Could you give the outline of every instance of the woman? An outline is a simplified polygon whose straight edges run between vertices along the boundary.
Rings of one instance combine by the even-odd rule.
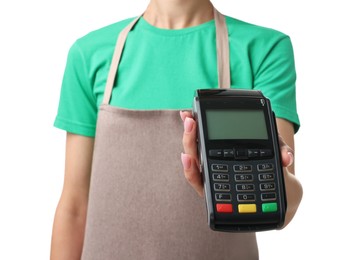
[[[151,0],[144,14],[136,20],[128,19],[92,32],[76,41],[70,50],[63,80],[60,103],[55,126],[67,131],[65,179],[62,193],[55,215],[50,259],[258,259],[258,251],[254,232],[236,234],[211,231],[207,226],[204,204],[202,178],[197,166],[196,125],[190,112],[194,89],[224,87],[258,89],[270,98],[277,117],[278,130],[282,141],[281,149],[287,193],[288,206],[285,226],[291,221],[302,198],[302,187],[294,175],[294,134],[299,126],[295,97],[295,74],[293,54],[289,37],[279,32],[245,23],[219,14],[208,0]],[[218,54],[222,48],[216,43],[219,33],[228,39],[228,69],[219,65],[227,61]],[[222,86],[222,74],[230,72],[229,86]],[[186,180],[194,188],[187,187]],[[184,130],[182,139],[182,123]]]

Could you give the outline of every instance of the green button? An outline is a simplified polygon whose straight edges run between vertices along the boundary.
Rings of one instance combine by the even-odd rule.
[[[277,203],[275,202],[271,203],[263,203],[262,206],[262,211],[263,213],[276,212],[278,208],[277,205]]]

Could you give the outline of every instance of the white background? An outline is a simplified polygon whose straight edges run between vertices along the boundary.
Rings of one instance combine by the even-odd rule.
[[[355,97],[357,65],[356,13],[351,0],[302,0],[298,1],[276,0],[229,0],[221,1],[215,0],[215,5],[223,13],[253,23],[277,29],[291,36],[294,47],[298,77],[297,84],[298,109],[302,126],[296,137],[296,173],[304,187],[304,199],[293,222],[285,230],[260,233],[258,237],[262,260],[277,259],[353,259],[355,255],[356,237],[356,176],[356,145],[354,122],[356,118]],[[14,0],[0,2],[0,192],[0,260],[24,259],[37,260],[49,259],[51,232],[54,213],[62,187],[64,166],[64,149],[65,133],[52,126],[57,109],[60,87],[68,50],[75,39],[93,30],[122,19],[139,15],[145,8],[148,1],[79,0],[75,1]]]

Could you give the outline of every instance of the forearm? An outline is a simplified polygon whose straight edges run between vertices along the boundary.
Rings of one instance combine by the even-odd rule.
[[[295,176],[295,175],[287,171],[284,171],[285,186],[286,190],[287,202],[287,209],[286,213],[285,222],[283,228],[287,226],[293,218],[297,210],[302,199],[303,193],[303,189],[301,184]]]
[[[51,260],[78,260],[81,258],[81,254],[83,245],[85,225],[86,215],[86,211],[85,209],[74,211],[59,203],[58,207],[56,211],[54,223],[53,228],[51,248]]]

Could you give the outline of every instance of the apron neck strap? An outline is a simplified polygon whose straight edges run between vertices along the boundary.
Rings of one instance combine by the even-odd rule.
[[[214,8],[214,16],[216,28],[216,40],[217,58],[218,80],[218,84],[219,88],[230,88],[231,84],[230,69],[230,55],[229,46],[228,31],[225,17]]]
[[[230,80],[230,70],[229,47],[228,32],[225,17],[214,8],[214,15],[216,30],[216,39],[217,59],[218,81],[219,88],[230,88],[231,83]],[[111,64],[106,84],[103,100],[103,104],[109,104],[115,79],[122,53],[128,34],[135,25],[142,15],[140,15],[127,25],[120,33],[118,37]]]

